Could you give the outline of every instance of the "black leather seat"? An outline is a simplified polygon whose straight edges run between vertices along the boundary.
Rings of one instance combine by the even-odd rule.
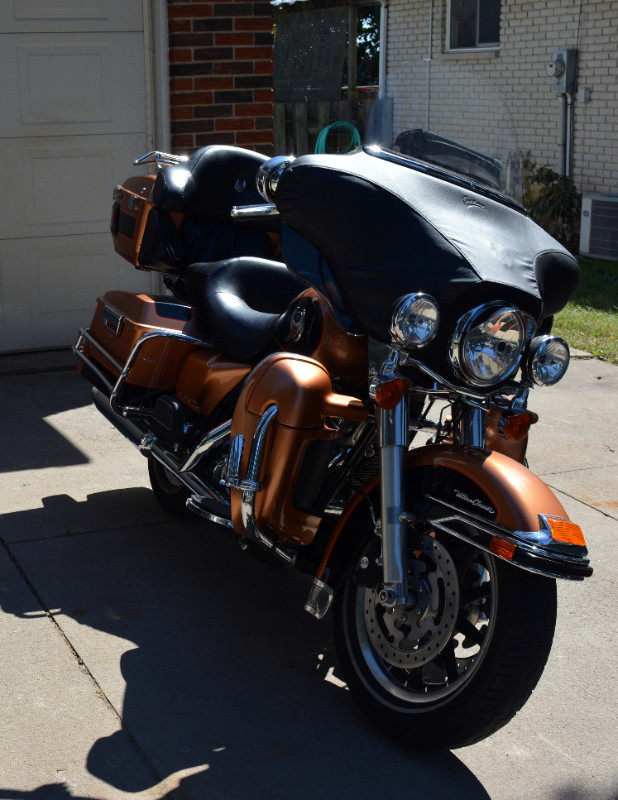
[[[274,348],[274,339],[283,322],[282,318],[290,302],[307,288],[306,284],[291,274],[283,263],[254,257],[239,257],[214,263],[196,264],[190,265],[185,275],[185,290],[188,298],[196,307],[201,323],[208,332],[209,340],[218,350],[232,358],[247,362],[256,360]]]

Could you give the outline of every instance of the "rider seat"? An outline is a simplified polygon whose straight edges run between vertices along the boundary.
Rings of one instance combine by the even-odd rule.
[[[291,274],[283,263],[254,257],[239,257],[214,263],[201,263],[189,265],[185,275],[185,290],[188,297],[195,306],[201,323],[208,332],[210,342],[218,350],[229,357],[243,361],[254,361],[274,349],[275,338],[284,325],[285,312],[290,302],[307,288],[306,284]]]

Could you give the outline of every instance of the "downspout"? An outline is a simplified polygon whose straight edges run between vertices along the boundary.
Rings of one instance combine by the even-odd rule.
[[[167,0],[155,0],[150,7],[152,11],[152,44],[153,50],[152,65],[154,89],[153,105],[154,127],[154,148],[167,153],[171,151],[170,91],[168,22],[167,15]],[[151,287],[154,292],[162,294],[166,291],[163,284],[163,274],[153,270]]]
[[[167,0],[155,0],[154,9],[154,69],[155,91],[155,126],[156,148],[164,152],[170,152],[171,144],[170,117],[170,89],[169,66],[169,47],[167,17]]]
[[[427,65],[426,92],[427,95],[426,100],[426,129],[430,131],[430,104],[431,82],[431,70],[433,55],[433,26],[434,0],[430,0],[429,29],[428,56],[426,60]]]
[[[378,99],[384,99],[386,91],[387,59],[387,36],[388,14],[388,4],[387,0],[380,0],[380,30],[379,53],[379,58]]]

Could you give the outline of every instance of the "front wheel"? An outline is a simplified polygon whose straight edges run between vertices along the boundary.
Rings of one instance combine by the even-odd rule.
[[[555,581],[516,568],[462,542],[430,532],[423,537],[423,548],[410,553],[408,564],[409,602],[406,608],[389,608],[380,602],[381,585],[371,578],[373,557],[370,545],[350,571],[335,601],[334,614],[335,643],[343,675],[353,696],[371,719],[387,731],[420,747],[455,748],[476,743],[506,724],[525,703],[540,678],[550,652],[556,617],[556,592]]]

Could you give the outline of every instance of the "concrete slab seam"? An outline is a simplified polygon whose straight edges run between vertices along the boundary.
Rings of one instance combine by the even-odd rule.
[[[163,780],[130,729],[126,725],[122,717],[67,636],[55,617],[51,612],[23,569],[16,556],[0,536],[0,543],[8,556],[47,618],[51,623],[75,659],[81,672],[87,676],[94,686],[96,694],[101,698],[108,708],[117,719],[122,730],[153,778],[159,783]]]

